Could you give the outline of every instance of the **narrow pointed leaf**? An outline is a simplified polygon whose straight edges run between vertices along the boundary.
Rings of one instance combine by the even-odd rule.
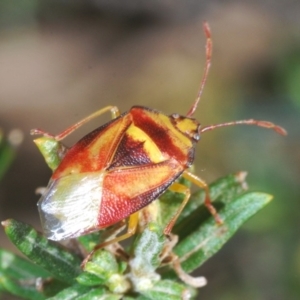
[[[34,142],[35,143],[42,154],[44,158],[46,163],[53,172],[56,168],[57,168],[61,161],[65,153],[66,149],[64,145],[60,142],[51,137],[42,137],[35,139]]]
[[[84,235],[78,238],[79,243],[81,244],[88,253],[92,251],[95,247],[95,246],[99,244],[101,240],[101,235],[103,235],[103,231],[99,231],[86,235]]]
[[[12,278],[19,280],[31,279],[36,278],[48,278],[51,276],[49,272],[25,259],[5,250],[0,249],[0,272]]]
[[[138,235],[134,243],[133,250],[133,257],[134,257],[131,261],[131,267],[137,267],[140,271],[144,268],[145,273],[153,272],[158,266],[160,262],[159,256],[165,243],[166,237],[164,236],[162,228],[154,223],[150,223],[143,231],[142,233]]]
[[[104,282],[106,281],[102,279],[98,276],[94,274],[86,272],[81,272],[77,278],[76,277],[77,282],[81,284],[82,285],[90,286],[94,286],[102,284],[106,283]]]
[[[109,293],[111,292],[106,291],[102,288],[95,288],[93,289],[92,289],[88,292],[87,293],[76,298],[76,300],[116,300],[123,299],[122,296],[122,295],[115,294]]]
[[[68,288],[54,296],[55,297],[48,298],[48,300],[118,300],[122,298],[122,296],[120,295],[114,295],[108,292],[104,287],[92,288],[85,286],[77,284]]]
[[[151,300],[145,296],[141,295],[139,295],[135,297],[126,296],[121,299],[123,300]]]
[[[155,284],[151,289],[145,290],[140,291],[141,294],[152,300],[164,300],[166,299],[171,300],[192,299],[196,296],[196,290],[185,285],[169,280],[161,280]]]
[[[78,297],[83,295],[90,291],[91,290],[90,287],[85,286],[77,284],[75,285],[65,289],[54,296],[50,298],[47,299],[50,300],[73,300],[78,299]]]
[[[49,280],[52,276],[50,273],[39,266],[34,264],[31,262],[10,252],[0,249],[0,273],[2,274],[2,278],[5,277],[8,283],[10,282],[16,284],[18,287],[17,291],[21,291],[20,295],[23,295],[22,291],[24,288],[24,294],[28,293],[28,289],[30,291],[34,285],[39,286],[41,283],[43,287],[40,294],[50,296],[55,294],[67,286],[60,281],[53,279]]]
[[[130,289],[130,285],[127,279],[119,272],[120,270],[119,265],[117,261],[115,256],[110,252],[102,249],[96,251],[93,255],[91,260],[86,263],[84,268],[85,272],[80,274],[86,274],[86,279],[88,274],[94,275],[94,276],[98,277],[98,284],[103,283],[111,292],[116,293],[124,293]],[[82,277],[80,275],[77,279],[78,282],[82,281]],[[91,281],[95,281],[95,277],[91,278],[90,276]]]
[[[172,232],[178,235],[182,238],[195,229],[210,216],[207,208],[203,206],[205,195],[204,190],[199,190],[193,194],[192,194],[187,204],[182,212],[179,216]],[[227,176],[217,180],[210,185],[210,195],[213,202],[217,201],[217,208],[219,208],[230,200],[235,198],[247,189],[247,185],[245,181],[247,173],[245,172],[238,172]],[[173,215],[175,214],[183,200],[184,195],[170,191],[166,191],[159,199],[159,204],[162,221],[158,220],[156,221],[164,227],[168,224],[168,223]],[[189,187],[191,184],[185,180],[180,179],[180,183]],[[197,210],[197,214],[195,214],[195,210]]]
[[[207,209],[203,204],[205,196],[205,192],[202,190],[197,190],[191,197],[185,208],[179,217],[175,226],[173,232],[178,235],[182,238],[195,229],[211,216]],[[245,181],[246,176],[246,172],[238,172],[219,179],[214,182],[209,186],[211,199],[212,201],[217,202],[216,208],[220,207],[234,199],[239,195],[245,192],[247,185]]]
[[[16,147],[11,144],[8,140],[9,139],[4,138],[2,131],[0,129],[0,181],[11,164],[15,156],[16,152]]]
[[[179,257],[183,268],[186,272],[190,272],[194,270],[204,263],[209,258],[219,250],[244,222],[261,209],[272,199],[272,196],[267,194],[262,193],[252,192],[253,193],[248,193],[241,196],[229,203],[219,212],[219,214],[224,223],[220,226],[216,224],[215,220],[211,217],[201,226],[184,239],[175,247],[174,251]]]
[[[69,283],[73,282],[75,277],[81,272],[80,265],[81,261],[77,256],[71,253],[61,246],[59,244],[49,241],[29,225],[12,219],[9,219],[1,223],[5,228],[5,232],[9,238],[22,253],[35,263],[51,273],[56,278]]]
[[[156,270],[159,265],[160,261],[160,254],[163,248],[165,240],[166,239],[162,231],[161,227],[153,223],[150,223],[141,234],[138,235],[134,243],[132,257],[129,263],[131,271],[130,275],[130,279],[136,291],[144,290],[152,287],[154,283],[158,281],[160,277]]]
[[[30,279],[22,281],[18,281],[6,276],[0,272],[0,285],[3,289],[12,294],[21,297],[22,299],[37,300],[42,300],[46,298],[36,289],[35,283],[35,280],[30,280]]]
[[[154,220],[163,227],[164,227],[168,224],[170,220],[174,215],[176,213],[184,198],[184,194],[174,192],[169,190],[165,190],[167,191],[161,195],[159,199],[159,203],[156,205],[160,207],[159,208],[161,217],[160,216],[159,220]],[[182,177],[181,176],[177,182],[187,187],[191,187],[191,182]]]

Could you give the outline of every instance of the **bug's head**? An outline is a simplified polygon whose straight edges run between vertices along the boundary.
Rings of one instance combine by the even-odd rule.
[[[200,123],[195,119],[184,116],[182,116],[178,114],[173,114],[170,116],[173,124],[175,128],[176,128],[186,136],[188,137],[195,142],[199,141],[200,137]]]

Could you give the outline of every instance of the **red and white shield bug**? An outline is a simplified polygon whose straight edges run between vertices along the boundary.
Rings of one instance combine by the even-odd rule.
[[[206,191],[205,204],[218,223],[222,222],[211,203],[208,185],[200,178],[188,170],[194,161],[195,146],[203,133],[217,128],[239,124],[254,125],[274,130],[283,136],[287,132],[281,127],[270,122],[251,119],[206,126],[201,128],[200,124],[193,116],[201,97],[211,63],[212,45],[210,29],[207,23],[203,23],[206,37],[206,62],[203,77],[197,97],[186,116],[176,114],[166,115],[161,112],[150,108],[139,106],[134,106],[127,112],[121,114],[116,106],[108,106],[94,113],[55,136],[37,129],[33,130],[31,134],[41,134],[57,146],[67,136],[79,127],[94,118],[107,112],[111,112],[112,120],[89,133],[69,149],[65,149],[60,153],[59,164],[52,168],[53,172],[49,184],[38,203],[43,229],[47,238],[57,241],[65,239],[78,237],[85,234],[100,230],[128,218],[128,229],[126,233],[100,244],[97,248],[126,239],[135,233],[138,222],[138,212],[168,190],[186,195],[178,210],[165,228],[164,233],[169,234],[182,210],[190,198],[190,190],[175,180],[182,176]],[[35,142],[40,143],[38,138]]]

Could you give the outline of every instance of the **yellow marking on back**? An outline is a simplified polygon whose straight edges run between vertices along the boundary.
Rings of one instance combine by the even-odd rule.
[[[149,136],[143,131],[139,128],[135,126],[133,125],[134,124],[130,125],[126,132],[134,141],[142,142],[144,151],[146,152],[150,160],[154,163],[158,163],[166,160],[166,157],[165,157],[157,146]]]
[[[110,157],[114,151],[114,147],[116,146],[116,142],[118,142],[120,138],[120,134],[124,128],[128,124],[130,116],[126,115],[118,120],[107,129],[103,131],[99,137],[99,138],[95,139],[89,148],[89,152],[91,157],[95,157],[99,155],[99,151],[104,148]]]
[[[177,129],[174,125],[170,120],[170,117],[162,114],[158,114],[156,118],[157,120],[158,118],[163,127],[170,131],[170,134],[172,137],[173,142],[178,148],[183,150],[184,152],[186,148],[190,149],[189,148],[193,147],[193,145],[190,139]],[[193,127],[196,125],[192,125],[189,121],[191,120],[187,120],[187,122],[184,122],[183,125],[186,129],[187,130],[191,130],[191,127]]]

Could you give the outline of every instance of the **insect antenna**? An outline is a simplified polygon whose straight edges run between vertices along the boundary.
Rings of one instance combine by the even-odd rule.
[[[190,109],[187,114],[187,117],[191,117],[194,113],[197,107],[202,95],[209,71],[211,65],[212,47],[211,33],[210,28],[207,22],[204,22],[203,26],[204,32],[206,36],[206,60],[203,77],[201,81],[200,87],[195,101]]]
[[[249,119],[247,120],[241,120],[223,123],[219,124],[211,125],[203,127],[200,131],[201,133],[213,130],[217,128],[229,126],[242,125],[253,125],[266,128],[268,129],[272,129],[279,134],[283,135],[287,135],[287,133],[285,129],[271,122],[259,120]]]
[[[212,49],[212,44],[211,33],[210,28],[207,22],[204,22],[203,27],[206,38],[206,60],[203,77],[201,81],[200,87],[196,98],[192,106],[188,112],[186,117],[191,117],[194,113],[200,101],[207,79],[209,71],[211,65]],[[248,120],[242,120],[212,125],[204,127],[200,130],[201,133],[212,130],[217,128],[235,125],[242,125],[240,124],[249,125],[253,125],[266,128],[268,129],[272,129],[279,134],[286,135],[287,133],[285,129],[273,123],[267,121],[263,121],[259,120],[250,119]]]

